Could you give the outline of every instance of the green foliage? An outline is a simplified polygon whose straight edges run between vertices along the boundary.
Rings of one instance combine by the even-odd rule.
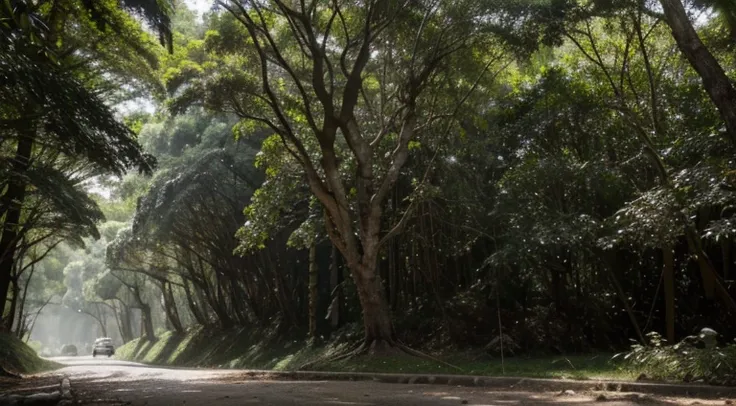
[[[314,208],[319,208],[317,200],[312,198],[311,204],[312,214],[294,230],[287,241],[287,246],[299,249],[307,249],[317,243],[324,238],[322,229],[323,227],[323,218],[319,212],[319,210],[314,210]]]
[[[142,127],[139,137],[146,150],[159,157],[171,156],[178,157],[182,155],[187,148],[194,148],[204,141],[207,147],[213,147],[215,143],[222,143],[222,135],[227,129],[227,121],[206,116],[200,112],[192,112],[192,114],[159,121],[153,121]]]
[[[635,344],[628,353],[623,356],[626,361],[634,370],[640,371],[647,376],[654,379],[696,381],[720,385],[733,385],[736,380],[736,366],[734,362],[736,355],[736,343],[730,343],[723,347],[713,346],[708,346],[704,348],[697,346],[698,337],[687,337],[682,342],[673,345],[667,342],[656,332],[647,334],[648,345]]]
[[[104,173],[119,176],[132,168],[150,174],[155,163],[153,157],[143,152],[133,132],[117,118],[110,104],[120,92],[119,78],[128,83],[125,90],[134,91],[152,84],[150,64],[155,63],[155,55],[140,56],[150,49],[147,36],[135,19],[121,10],[117,1],[94,2],[71,0],[35,1],[13,0],[0,3],[0,73],[4,84],[0,90],[0,173],[3,265],[0,275],[4,288],[12,273],[17,277],[24,276],[29,285],[34,265],[64,240],[70,245],[83,246],[85,237],[100,238],[96,226],[104,217],[96,202],[84,188],[86,181]],[[31,290],[31,296],[38,298],[38,307],[48,302],[48,292]],[[68,303],[78,304],[81,288],[66,294]],[[131,4],[137,10],[153,14],[153,9],[142,9],[143,3]],[[158,15],[162,29],[169,24]],[[0,299],[5,309],[5,289]],[[52,293],[58,285],[49,282]],[[18,305],[19,297],[16,293],[13,304]],[[27,315],[20,313],[17,318],[22,321]],[[25,309],[22,302],[16,309]]]
[[[6,85],[0,93],[0,102],[6,110],[4,114],[11,122],[42,118],[45,137],[62,153],[88,160],[99,168],[119,174],[132,167],[136,167],[143,171],[150,171],[154,161],[142,152],[131,131],[117,120],[102,100],[87,89],[74,77],[60,68],[49,63],[39,64],[24,53],[23,43],[9,43],[3,40],[0,44],[0,73],[6,80]],[[20,110],[21,106],[29,106],[31,117],[27,116],[29,112]]]
[[[83,287],[83,281],[85,265],[82,261],[76,261],[68,264],[64,269],[65,280],[64,282],[67,289],[62,299],[62,303],[73,310],[77,311],[82,308],[84,304]]]
[[[407,75],[420,69],[447,40],[476,39],[438,64],[417,98],[418,133],[406,143],[409,158],[382,208],[381,237],[400,225],[400,231],[381,248],[379,270],[394,309],[404,309],[401,321],[421,327],[438,340],[484,345],[496,335],[498,327],[481,316],[496,309],[496,291],[505,328],[524,351],[537,348],[579,350],[625,345],[634,333],[621,301],[628,298],[637,327],[661,329],[663,320],[659,282],[661,247],[675,245],[678,295],[700,296],[697,270],[685,238],[685,224],[694,225],[715,265],[727,260],[720,244],[732,246],[734,165],[730,148],[718,135],[721,121],[696,75],[678,54],[669,30],[656,11],[633,1],[541,1],[444,2],[441,12],[429,13],[422,2],[402,10],[380,36],[363,73],[355,113],[361,136],[371,140],[382,133],[371,150],[373,174],[387,173],[401,129],[395,120],[406,109]],[[274,47],[260,31],[255,35],[265,49],[271,88],[278,102],[264,93],[259,54],[243,20],[247,15],[261,22],[255,10],[213,13],[206,21],[206,30],[193,30],[161,65],[169,98],[166,108],[187,120],[204,110],[239,117],[231,132],[242,143],[253,134],[266,135],[254,163],[266,176],[247,201],[236,237],[249,276],[262,271],[276,243],[300,249],[324,241],[324,212],[310,193],[303,162],[312,162],[320,181],[326,182],[320,131],[325,125],[325,105],[316,93],[320,80],[332,80],[329,95],[339,108],[347,82],[340,60],[353,62],[358,50],[338,51],[364,28],[365,11],[349,2],[336,19],[323,57],[332,64],[315,77],[314,56],[304,57],[305,43],[288,22],[306,30],[304,21],[291,21],[279,7],[263,9],[263,23],[273,35]],[[187,165],[160,176],[140,210],[141,230],[178,230],[179,235],[200,236],[196,227],[173,226],[187,206],[206,213],[196,193],[184,194],[187,185],[199,190],[187,168],[210,171],[187,160]],[[359,164],[344,127],[333,140],[338,176],[347,197],[345,208],[359,237],[361,228]],[[186,127],[176,119],[147,128],[146,144],[163,155],[171,153],[172,127]],[[715,315],[698,299],[678,314],[678,323],[691,327],[700,311],[725,323],[727,318]],[[327,3],[317,3],[311,29],[325,31],[332,11]],[[714,40],[722,32],[714,19],[697,28]],[[439,118],[466,96],[463,106],[451,119]],[[303,264],[272,278],[304,274]],[[612,277],[621,282],[623,295],[613,289]],[[726,46],[719,47],[719,57],[730,61]],[[377,189],[382,179],[379,174],[369,186]],[[294,258],[286,251],[278,259]]]
[[[168,161],[168,167],[158,173],[148,191],[139,202],[134,221],[134,230],[141,233],[150,230],[162,238],[178,225],[189,228],[185,221],[195,199],[203,199],[202,204],[207,205],[207,196],[218,190],[224,193],[230,193],[240,196],[251,193],[253,185],[257,184],[258,174],[252,173],[254,154],[235,153],[237,146],[225,140],[229,135],[226,126],[213,123],[208,125],[206,120],[202,128],[206,128],[205,133],[191,132],[207,138],[207,142],[189,151],[180,159]],[[175,132],[172,139],[177,139]],[[243,196],[237,200],[244,201]]]
[[[94,294],[103,300],[112,300],[119,297],[122,286],[121,281],[110,272],[106,272],[99,276],[94,282]]]
[[[143,127],[147,121],[151,118],[149,114],[140,112],[138,113],[134,113],[124,117],[124,122],[135,134],[139,135]]]
[[[725,287],[721,299],[733,296],[736,172],[732,145],[722,135],[722,121],[700,78],[679,51],[654,2],[541,0],[377,2],[370,16],[363,2],[315,2],[315,8],[297,19],[299,2],[255,1],[242,9],[229,0],[201,22],[188,9],[167,18],[171,4],[164,1],[120,1],[44,0],[36,10],[1,8],[0,76],[8,80],[0,92],[0,192],[19,179],[26,187],[21,220],[30,226],[22,250],[28,259],[62,240],[67,241],[39,264],[38,279],[28,292],[36,303],[57,294],[73,309],[101,316],[92,303],[131,307],[153,309],[157,329],[177,318],[209,328],[278,325],[278,336],[297,335],[311,322],[325,335],[359,318],[356,282],[346,269],[376,247],[377,268],[401,341],[438,348],[450,345],[486,347],[503,332],[521,353],[582,351],[623,347],[638,331],[665,331],[662,282],[663,248],[673,252],[676,335],[707,322],[732,339],[734,317],[703,295],[703,263],[710,263]],[[731,345],[717,352],[656,344],[632,349],[631,366],[664,378],[696,376],[717,380],[730,375]],[[727,0],[693,2],[692,11],[716,10],[698,23],[697,30],[731,77],[735,76],[734,20]],[[156,114],[133,113],[120,122],[112,105],[139,96],[155,100]],[[165,353],[170,343],[195,359],[178,336],[137,346],[154,354],[145,359],[168,362],[179,355]],[[167,54],[129,12],[138,11],[155,27],[173,27]],[[29,168],[16,170],[16,148],[26,132],[35,134]],[[364,66],[351,81],[350,69],[361,64],[361,41],[368,21],[386,21],[369,41]],[[221,364],[248,365],[263,347],[247,339],[248,349]],[[259,365],[281,367],[314,354],[302,349]],[[312,297],[306,249],[314,247],[318,298]],[[333,367],[360,370],[382,369],[382,365],[369,361]],[[347,262],[337,248],[354,237],[357,247]],[[64,19],[51,18],[54,3],[70,8]],[[112,199],[87,194],[99,185],[112,192]],[[367,235],[370,213],[379,213],[375,234]],[[33,250],[27,247],[53,230],[55,234]],[[389,358],[385,368],[399,368],[406,360]],[[308,50],[328,32],[324,48]],[[126,172],[134,167],[154,175],[150,177]],[[339,217],[342,229],[324,228]],[[415,131],[402,141],[402,127]],[[468,361],[477,371],[493,370]]]
[[[678,206],[669,190],[653,189],[644,194],[620,210],[612,222],[613,228],[620,227],[614,234],[603,239],[601,243],[610,248],[617,244],[626,243],[641,247],[665,247],[675,242],[682,234],[681,226],[672,220],[678,216]]]
[[[273,135],[264,140],[255,162],[256,167],[261,168],[265,170],[266,179],[254,193],[249,204],[244,210],[246,222],[238,231],[236,235],[240,241],[238,252],[244,254],[257,249],[264,249],[267,241],[280,229],[290,225],[299,219],[299,210],[295,210],[299,203],[307,199],[307,191],[304,186],[302,177],[296,163],[291,156],[283,150],[280,137]],[[303,228],[314,228],[314,224],[303,223]]]

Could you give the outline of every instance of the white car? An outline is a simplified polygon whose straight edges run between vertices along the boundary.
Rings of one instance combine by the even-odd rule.
[[[96,339],[93,349],[93,357],[100,355],[106,355],[110,358],[115,352],[114,347],[111,338],[104,337]]]

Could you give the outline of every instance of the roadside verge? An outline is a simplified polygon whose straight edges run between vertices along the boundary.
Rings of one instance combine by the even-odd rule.
[[[736,387],[730,387],[690,384],[680,384],[593,380],[548,379],[536,378],[497,377],[462,375],[373,373],[357,372],[299,371],[289,372],[248,370],[227,379],[258,380],[324,380],[371,381],[399,384],[427,384],[478,387],[501,390],[564,392],[570,390],[580,392],[593,391],[616,392],[632,392],[662,396],[681,397],[696,397],[716,399],[736,397]]]
[[[18,378],[23,375],[31,374],[55,369],[61,367],[57,363],[40,358],[33,349],[12,334],[0,333],[0,376],[14,377]]]

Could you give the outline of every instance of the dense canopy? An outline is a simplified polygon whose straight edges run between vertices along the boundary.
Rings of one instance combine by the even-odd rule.
[[[362,337],[352,354],[394,348],[423,357],[416,348],[492,348],[499,336],[515,352],[561,352],[626,349],[633,340],[647,345],[653,331],[673,343],[708,326],[728,341],[736,339],[736,154],[736,7],[731,0],[467,0],[310,0],[216,0],[204,16],[187,9],[187,2],[155,1],[12,0],[1,5],[0,88],[0,286],[3,327],[22,336],[32,333],[33,320],[49,302],[85,315],[106,335],[128,341],[139,335],[154,341],[159,328],[182,333],[190,327],[272,329],[279,336],[320,341]]]

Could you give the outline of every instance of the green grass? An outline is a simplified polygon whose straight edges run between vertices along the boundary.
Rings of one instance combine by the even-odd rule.
[[[308,361],[327,357],[347,348],[346,344],[330,344],[319,347],[308,346],[304,341],[273,340],[269,335],[246,330],[223,333],[200,329],[180,336],[165,332],[156,342],[135,340],[117,349],[116,358],[158,365],[241,369],[259,369],[281,371],[295,370]],[[613,354],[597,354],[545,357],[507,357],[502,365],[501,360],[477,353],[447,353],[433,355],[462,369],[458,370],[438,362],[400,354],[388,356],[362,356],[345,361],[319,365],[310,369],[350,372],[422,373],[439,374],[467,374],[472,375],[583,379],[632,379],[639,374],[610,359]]]
[[[459,374],[490,376],[506,376],[544,378],[590,379],[614,379],[629,380],[636,377],[636,373],[611,360],[611,354],[593,354],[583,355],[531,357],[507,357],[502,364],[501,360],[496,358],[489,358],[482,360],[473,359],[466,354],[445,354],[439,358],[461,369],[461,370],[433,361],[400,354],[389,356],[363,357],[344,362],[333,363],[319,368],[325,370],[365,372]]]
[[[154,342],[136,339],[117,349],[115,358],[160,365],[196,367],[237,368],[287,370],[292,369],[322,352],[306,346],[301,342],[269,339],[267,334],[245,330],[226,332],[212,331],[198,329],[184,335],[177,335],[170,332],[164,333]]]
[[[5,334],[0,334],[0,366],[7,371],[18,374],[31,374],[54,369],[59,368],[59,364],[40,358],[37,354],[35,350],[13,335]]]

